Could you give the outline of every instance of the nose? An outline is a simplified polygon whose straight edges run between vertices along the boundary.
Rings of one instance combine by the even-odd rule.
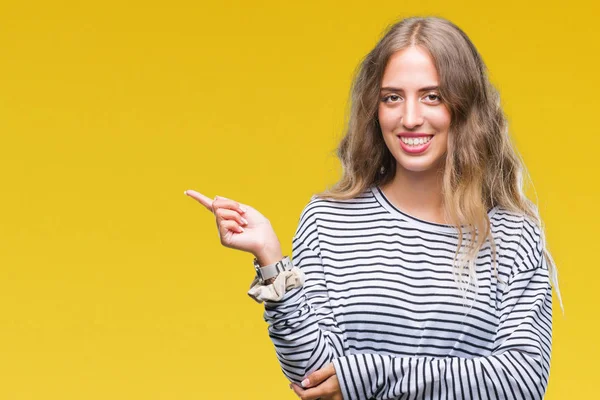
[[[409,99],[404,104],[404,112],[401,118],[401,122],[403,126],[407,129],[412,129],[423,124],[423,120],[422,111],[420,106],[421,104],[417,101]]]

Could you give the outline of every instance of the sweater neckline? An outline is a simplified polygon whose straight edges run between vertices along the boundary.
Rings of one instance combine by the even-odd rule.
[[[378,185],[370,187],[374,196],[381,206],[392,215],[399,217],[419,229],[427,231],[436,231],[446,233],[454,234],[458,235],[458,229],[453,225],[436,223],[420,219],[409,214],[401,210],[393,204],[391,202],[385,195]],[[491,218],[497,210],[497,205],[488,211],[488,217]]]

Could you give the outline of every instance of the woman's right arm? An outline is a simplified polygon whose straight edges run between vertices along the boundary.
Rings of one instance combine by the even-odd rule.
[[[303,212],[293,242],[292,263],[305,273],[305,282],[303,286],[288,291],[280,301],[265,301],[264,319],[269,325],[268,330],[284,373],[291,381],[299,383],[312,372],[325,366],[334,359],[343,355],[343,335],[337,325],[332,313],[316,234],[315,221],[307,206]],[[223,197],[217,197],[213,200],[193,190],[186,190],[185,194],[195,199],[215,215],[221,243],[227,247],[252,253],[263,266],[279,261],[282,257],[279,241],[269,221],[260,213],[251,207]]]
[[[311,373],[322,368],[337,358],[343,355],[343,335],[334,318],[331,309],[328,293],[326,288],[322,261],[317,249],[311,248],[298,238],[294,236],[292,263],[304,272],[305,276],[304,286],[291,290],[285,294],[282,300],[277,302],[269,301],[265,302],[265,310],[264,317],[269,326],[268,330],[284,374],[292,381],[299,383]]]

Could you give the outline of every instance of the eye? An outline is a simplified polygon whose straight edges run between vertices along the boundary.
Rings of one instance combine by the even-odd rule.
[[[441,98],[438,94],[432,93],[430,93],[425,96],[425,97],[429,102],[438,103],[436,102],[441,102]]]
[[[384,99],[382,99],[384,103],[396,102],[400,100],[400,96],[392,94],[393,95],[389,95],[382,98]]]

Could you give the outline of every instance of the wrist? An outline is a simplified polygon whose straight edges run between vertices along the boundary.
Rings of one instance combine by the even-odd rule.
[[[272,264],[277,262],[281,260],[283,256],[279,242],[278,244],[265,247],[258,252],[254,254],[260,266],[264,266]]]

